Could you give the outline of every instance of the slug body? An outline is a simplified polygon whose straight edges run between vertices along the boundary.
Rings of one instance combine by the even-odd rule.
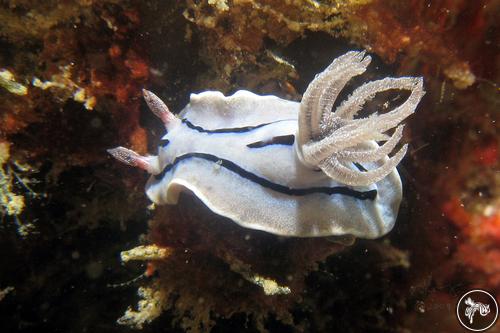
[[[190,102],[180,114],[180,119],[171,114],[166,106],[152,93],[145,91],[145,97],[150,107],[166,125],[167,133],[162,139],[156,156],[143,157],[123,147],[108,150],[111,154],[122,162],[142,168],[153,174],[145,187],[148,197],[157,204],[176,204],[180,190],[190,190],[214,212],[227,217],[242,226],[285,236],[310,237],[348,234],[364,238],[375,238],[386,234],[394,226],[402,195],[401,183],[396,167],[406,152],[406,145],[391,157],[387,156],[400,140],[402,133],[401,121],[413,112],[423,94],[422,80],[414,78],[386,79],[367,83],[359,88],[332,113],[331,109],[337,95],[349,79],[363,72],[371,59],[360,52],[349,52],[336,60],[310,84],[300,103],[286,100],[273,96],[259,96],[243,90],[226,97],[222,93],[210,91],[191,95]],[[377,93],[390,89],[411,90],[411,95],[403,104],[388,113],[360,119],[353,118],[365,102]],[[391,136],[384,133],[397,126]]]

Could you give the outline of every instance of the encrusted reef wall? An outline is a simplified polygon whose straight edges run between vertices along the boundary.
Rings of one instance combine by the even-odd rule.
[[[295,0],[109,1],[78,0],[41,2],[8,0],[0,2],[0,302],[2,325],[7,331],[50,330],[107,332],[141,328],[145,332],[165,331],[318,332],[345,331],[455,331],[458,327],[454,306],[461,293],[476,286],[500,295],[500,210],[498,62],[498,1]],[[187,194],[176,207],[152,207],[143,193],[146,176],[112,161],[105,151],[120,144],[143,154],[154,153],[164,128],[147,110],[140,94],[143,87],[155,92],[177,113],[188,101],[189,93],[216,89],[228,94],[240,89],[298,100],[311,79],[337,56],[351,49],[367,49],[376,64],[366,75],[367,79],[380,76],[423,76],[427,93],[415,114],[406,122],[405,137],[411,149],[400,167],[406,193],[395,229],[383,239],[368,241],[348,239],[286,239],[241,228],[215,215]]]

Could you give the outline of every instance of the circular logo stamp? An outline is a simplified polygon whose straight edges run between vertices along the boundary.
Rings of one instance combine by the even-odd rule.
[[[479,332],[484,331],[494,326],[497,320],[499,311],[498,304],[494,296],[488,292],[480,289],[474,289],[476,290],[471,290],[464,294],[457,303],[456,312],[458,319],[462,326],[471,331]]]

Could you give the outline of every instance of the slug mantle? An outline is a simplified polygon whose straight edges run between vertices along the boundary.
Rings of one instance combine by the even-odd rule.
[[[144,96],[149,107],[164,123],[167,133],[160,142],[157,156],[142,156],[121,146],[107,151],[119,161],[144,169],[152,175],[146,186],[146,195],[157,204],[176,204],[181,190],[189,190],[214,212],[229,218],[241,226],[284,236],[309,237],[340,235],[352,235],[363,238],[378,238],[391,230],[396,220],[402,195],[402,185],[396,168],[408,150],[405,144],[391,156],[402,136],[403,128],[402,121],[413,113],[424,93],[422,78],[405,77],[383,79],[366,83],[359,87],[332,112],[332,108],[338,95],[350,79],[364,72],[372,59],[363,52],[350,51],[336,59],[310,83],[300,103],[289,101],[273,96],[261,96],[242,90],[230,96],[211,91],[191,95],[189,103],[177,118],[157,96],[145,89]],[[404,103],[384,114],[373,114],[366,118],[354,118],[367,102],[377,94],[388,90],[407,90],[411,93]]]

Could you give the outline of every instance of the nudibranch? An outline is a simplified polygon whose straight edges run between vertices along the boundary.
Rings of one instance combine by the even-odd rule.
[[[363,52],[351,51],[337,58],[309,84],[300,103],[271,96],[260,96],[243,89],[227,97],[220,92],[210,91],[191,95],[189,104],[181,111],[179,117],[175,116],[159,98],[149,91],[144,90],[144,97],[149,107],[164,123],[167,132],[160,142],[157,156],[143,156],[123,147],[110,149],[109,153],[121,162],[141,168],[152,174],[146,186],[146,194],[156,204],[176,204],[181,190],[189,190],[214,212],[229,218],[241,226],[284,236],[309,237],[347,235],[364,238],[377,238],[389,232],[394,226],[402,196],[402,184],[396,168],[408,149],[406,144],[392,154],[402,137],[403,128],[402,121],[413,113],[424,93],[422,78],[409,77],[387,78],[366,83],[354,90],[350,96],[332,111],[338,95],[350,79],[364,72],[372,59]],[[365,118],[355,117],[365,104],[377,94],[389,90],[405,90],[411,92],[404,103],[383,114],[373,114]]]

